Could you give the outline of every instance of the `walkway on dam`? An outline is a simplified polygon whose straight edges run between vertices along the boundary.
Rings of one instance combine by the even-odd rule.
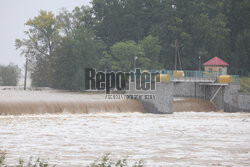
[[[155,72],[159,72],[162,74],[166,74],[170,75],[170,81],[175,82],[192,82],[209,83],[218,83],[218,78],[221,74],[218,72],[199,71],[181,70],[162,70],[160,71],[153,71]],[[239,83],[239,76],[237,75],[230,75],[232,78],[232,83]]]
[[[176,82],[198,82],[209,83],[213,83],[217,80],[215,79],[200,78],[198,77],[173,77],[171,80],[171,81]]]

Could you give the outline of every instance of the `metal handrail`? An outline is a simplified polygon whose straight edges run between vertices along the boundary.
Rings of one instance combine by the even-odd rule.
[[[175,78],[173,74],[174,70],[149,70],[149,72],[158,72],[162,74],[169,74],[170,76],[170,81],[201,81],[215,82],[217,81],[219,76],[220,76],[219,72],[209,71],[200,71],[184,70],[180,70],[183,71],[184,75],[180,77],[176,77]],[[230,75],[233,79],[231,83],[234,84],[238,84],[239,82],[239,75]]]

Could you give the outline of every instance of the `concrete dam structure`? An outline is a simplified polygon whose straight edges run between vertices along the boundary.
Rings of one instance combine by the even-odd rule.
[[[173,113],[173,109],[174,87],[172,82],[168,82],[164,83],[165,82],[161,83],[156,83],[156,90],[152,91],[136,91],[135,86],[135,84],[130,84],[130,90],[125,93],[128,94],[147,95],[153,95],[154,99],[150,98],[151,99],[145,99],[145,97],[137,100],[139,101],[143,104],[145,112],[149,113],[164,114],[169,114]]]
[[[239,76],[220,76],[217,72],[213,72],[209,73],[202,71],[168,71],[159,71],[160,74],[166,75],[168,79],[156,85],[156,90],[152,91],[136,91],[134,83],[130,85],[130,91],[125,92],[128,94],[152,94],[156,97],[153,99],[138,99],[143,105],[146,112],[155,113],[172,113],[175,111],[220,111],[222,110],[226,112],[240,112],[238,111],[250,112],[250,94],[243,94],[239,93],[240,88],[239,81]],[[176,100],[173,99],[177,97],[182,97],[182,99]]]
[[[141,112],[163,114],[170,114],[174,112],[189,111],[202,112],[223,110],[226,112],[237,112],[241,111],[248,112],[250,111],[250,94],[243,94],[239,93],[240,86],[236,84],[214,83],[202,81],[192,80],[185,81],[184,78],[176,79],[171,81],[156,83],[156,90],[152,91],[149,90],[145,91],[136,91],[134,83],[130,85],[130,90],[125,93],[125,95],[146,95],[146,97],[134,99],[119,99],[113,100],[105,99],[105,94],[87,94],[53,91],[27,91],[1,90],[0,99],[0,115],[40,114],[49,113],[62,113],[66,112],[71,113],[85,113],[108,112]]]
[[[240,88],[240,84],[228,84],[212,83],[208,83],[186,82],[176,82],[174,88],[174,96],[183,97],[188,97],[204,99],[204,100],[212,102],[216,107],[216,110],[223,110],[226,112],[239,112],[241,111],[246,112],[250,112],[250,95],[248,94],[243,94],[239,93]]]
[[[130,84],[130,91],[125,92],[128,94],[154,95],[156,97],[153,99],[147,99],[143,98],[138,100],[144,105],[145,112],[149,113],[166,114],[170,114],[174,112],[189,111],[202,112],[212,111],[216,111],[224,109],[224,87],[219,93],[218,91],[212,102],[210,99],[214,96],[216,91],[218,90],[218,86],[214,86],[205,88],[205,85],[199,85],[199,83],[193,82],[165,82],[156,84],[156,91],[136,91],[134,84]],[[231,111],[226,110],[227,113]]]

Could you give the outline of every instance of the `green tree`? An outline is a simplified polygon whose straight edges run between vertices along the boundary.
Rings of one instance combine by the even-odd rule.
[[[20,40],[16,39],[16,45],[17,49],[21,49],[21,54],[31,61],[31,76],[35,84],[41,86],[46,85],[61,89],[80,90],[84,89],[84,69],[87,67],[94,67],[100,70],[118,70],[129,71],[134,69],[135,56],[136,58],[136,66],[145,69],[152,69],[158,70],[162,68],[169,69],[174,69],[174,58],[176,47],[181,56],[181,61],[183,69],[190,70],[198,70],[198,58],[200,55],[203,62],[215,56],[222,58],[230,64],[229,72],[246,75],[250,72],[250,60],[249,56],[250,52],[250,4],[249,0],[178,0],[109,0],[93,0],[91,7],[85,6],[77,7],[71,12],[64,9],[55,17],[51,12],[41,11],[38,16],[29,20],[26,24],[31,28],[25,32],[27,38]]]
[[[60,43],[55,50],[54,58],[52,61],[53,69],[51,73],[52,74],[51,85],[52,87],[61,89],[78,90],[84,90],[84,72],[85,68],[89,67],[98,69],[99,67],[101,55],[105,48],[102,42],[96,38],[93,28],[93,21],[91,15],[90,7],[83,6],[81,7],[77,7],[71,12],[69,12],[65,9],[61,11],[57,17],[57,22],[61,25],[62,39]]]
[[[152,34],[158,36],[162,42],[162,52],[161,59],[165,67],[172,69],[174,68],[174,62],[175,48],[174,44],[176,39],[178,42],[178,48],[181,55],[181,59],[184,69],[194,69],[198,70],[198,58],[201,52],[207,52],[206,57],[202,57],[203,61],[207,60],[212,57],[218,56],[226,60],[226,49],[227,37],[230,31],[227,26],[227,21],[225,16],[223,13],[223,9],[224,1],[216,1],[196,0],[188,1],[180,0],[170,1],[166,0],[161,2],[161,6],[155,10],[155,14],[158,18],[159,22],[153,25],[151,29]]]
[[[136,57],[139,59],[136,61],[142,65],[142,61],[146,62],[147,59],[145,57],[143,52],[143,48],[140,47],[136,42],[132,41],[126,41],[124,42],[119,42],[114,44],[111,48],[111,55],[112,55],[114,59],[112,67],[113,70],[118,71],[129,71],[134,69],[134,65],[135,57]],[[136,67],[138,67],[137,65]]]
[[[56,17],[56,18],[58,22],[61,26],[61,31],[64,36],[72,36],[75,30],[82,27],[89,28],[89,29],[93,28],[94,22],[94,21],[92,18],[91,8],[87,6],[83,6],[79,7],[75,7],[73,11],[71,12],[68,11],[64,8],[62,9]]]
[[[228,22],[228,26],[230,29],[230,35],[228,39],[228,53],[230,66],[229,70],[233,73],[239,74],[242,75],[249,75],[250,71],[250,57],[249,59],[250,51],[250,23],[249,19],[250,15],[250,1],[248,0],[229,0],[225,5],[225,12],[224,12],[227,17]]]
[[[99,65],[99,69],[101,70],[108,71],[112,71],[114,69],[113,65],[115,61],[111,55],[112,54],[110,54],[106,51],[104,51],[100,60]]]
[[[95,36],[92,30],[88,29],[82,26],[81,28],[74,30],[73,37],[64,37],[60,45],[56,50],[55,54],[55,58],[53,62],[52,87],[56,88],[74,90],[84,90],[84,81],[85,77],[84,72],[85,68],[99,68],[99,62],[100,54],[103,50],[103,46],[101,42],[95,39]]]
[[[136,61],[136,68],[138,68],[150,70],[159,69],[163,66],[159,62],[159,57],[161,50],[160,40],[156,37],[149,35],[139,42],[138,44],[134,41],[116,42],[110,49],[110,53],[104,52],[102,57],[100,60],[100,65],[101,69],[119,71],[119,70],[128,71],[133,70],[135,61]]]
[[[146,58],[151,62],[146,64],[145,64],[146,69],[153,70],[158,70],[162,68],[162,65],[159,60],[161,51],[161,45],[160,41],[158,37],[155,37],[151,35],[150,35],[146,37],[141,41],[140,40],[139,44],[143,49],[144,55],[145,53],[145,58]],[[141,62],[144,63],[146,62]]]
[[[16,38],[15,44],[17,49],[23,48],[21,53],[33,60],[35,64],[34,68],[31,75],[33,83],[39,86],[49,86],[50,80],[50,76],[52,68],[50,62],[52,61],[55,49],[60,41],[60,37],[59,33],[60,25],[57,21],[53,13],[41,10],[38,16],[28,20],[25,24],[31,28],[27,29],[29,30],[24,32],[27,38],[21,40]]]
[[[137,42],[142,39],[149,34],[151,26],[153,25],[155,21],[152,14],[155,7],[159,4],[159,0],[144,1],[146,0],[118,0],[120,1],[114,0],[93,0],[92,3],[93,19],[95,20],[95,24],[94,28],[97,36],[101,38],[108,46],[111,46],[117,42],[125,41],[130,40]]]

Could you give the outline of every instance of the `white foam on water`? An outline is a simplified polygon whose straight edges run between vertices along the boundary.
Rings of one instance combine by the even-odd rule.
[[[166,115],[138,113],[142,111],[140,104],[134,101],[126,101],[120,100],[112,101],[104,99],[104,95],[97,95],[63,92],[50,90],[46,91],[22,91],[0,90],[0,112],[8,115],[0,115],[0,150],[7,150],[7,161],[10,165],[14,165],[20,157],[26,160],[30,157],[37,157],[48,160],[50,164],[58,166],[86,166],[106,153],[110,153],[116,158],[129,156],[132,161],[144,160],[148,166],[250,166],[250,113],[187,112],[178,112]],[[177,99],[177,101],[184,99]]]
[[[20,158],[28,159],[30,156],[48,159],[49,163],[59,166],[86,166],[104,154],[109,153],[118,158],[128,156],[132,160],[136,160],[143,159],[147,166],[250,166],[250,113],[243,113],[189,112],[180,112],[168,115],[160,115],[137,113],[102,113],[78,114],[40,114],[36,115],[4,116],[0,116],[0,150],[7,150],[7,162],[12,164]]]

